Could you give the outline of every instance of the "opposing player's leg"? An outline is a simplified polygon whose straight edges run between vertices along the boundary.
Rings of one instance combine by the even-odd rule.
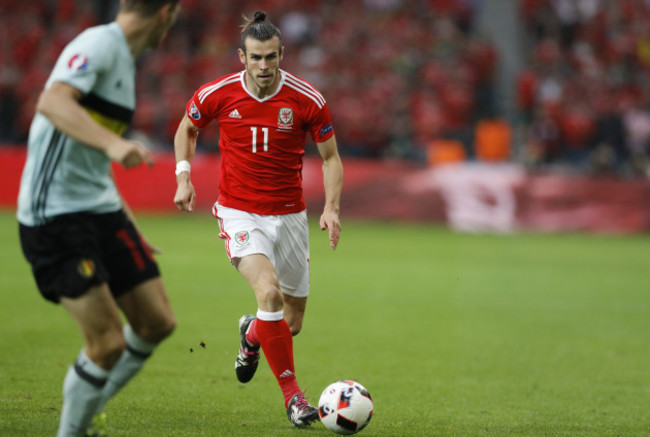
[[[77,298],[61,298],[60,302],[78,324],[84,337],[86,344],[73,365],[69,369],[65,377],[63,390],[64,398],[57,437],[82,435],[88,427],[96,410],[111,369],[119,359],[125,344],[122,332],[121,321],[118,308],[106,283],[91,287],[85,294]]]
[[[102,393],[101,401],[97,407],[97,413],[102,412],[107,401],[111,398],[136,375],[161,341],[172,333],[176,325],[176,320],[172,310],[161,278],[157,277],[146,281],[136,286],[130,291],[117,298],[117,302],[129,323],[122,328],[126,346],[117,362],[111,371]]]
[[[176,323],[157,264],[148,246],[130,220],[121,211],[102,218],[101,227],[106,230],[103,240],[103,261],[110,275],[110,289],[127,320],[127,324],[123,329],[125,348],[118,361],[111,371],[104,389],[101,402],[98,407],[98,412],[102,411],[106,402],[112,397],[134,377],[154,351],[160,341],[169,335],[175,327]]]
[[[58,436],[75,436],[83,434],[88,426],[98,404],[110,370],[118,360],[125,345],[118,307],[107,283],[109,275],[101,259],[103,226],[96,226],[103,216],[80,213],[60,215],[42,225],[34,227],[19,225],[20,239],[24,255],[31,265],[33,274],[41,294],[46,300],[61,304],[78,324],[86,344],[65,376],[63,390],[64,396]]]
[[[117,303],[122,310],[134,332],[144,340],[153,343],[158,343],[170,335],[176,326],[176,322],[163,281],[160,277],[155,277],[138,285],[132,290],[117,298]]]
[[[78,323],[86,341],[85,347],[67,374],[64,383],[64,403],[60,427],[60,435],[77,435],[85,431],[94,413],[101,409],[106,399],[120,387],[137,372],[146,355],[150,354],[155,344],[171,332],[175,324],[156,264],[147,247],[122,211],[100,215],[74,214],[63,215],[40,227],[20,226],[21,243],[26,257],[30,263],[41,294],[48,300],[61,303]],[[119,297],[120,305],[135,329],[130,326],[123,328],[115,295]],[[144,352],[136,361],[127,359],[133,353]],[[117,378],[118,384],[112,384],[112,378]],[[129,355],[123,352],[129,346]]]

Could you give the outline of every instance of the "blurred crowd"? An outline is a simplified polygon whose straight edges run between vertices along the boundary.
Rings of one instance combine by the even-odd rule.
[[[242,13],[249,16],[261,8],[282,31],[286,53],[281,67],[310,81],[323,92],[329,104],[342,154],[350,156],[395,157],[425,162],[428,146],[439,137],[461,141],[472,159],[472,143],[477,121],[504,117],[495,103],[499,56],[493,43],[478,31],[477,18],[482,0],[240,0],[236,2],[217,2],[206,0],[182,0],[183,13],[160,50],[149,53],[139,61],[138,108],[130,134],[158,148],[171,148],[173,136],[187,100],[199,85],[243,68],[236,54]],[[513,131],[512,158],[538,169],[565,163],[577,168],[634,175],[646,173],[650,139],[649,85],[650,47],[650,0],[520,0],[523,68],[516,73],[517,114],[508,121]],[[112,20],[117,10],[118,0],[35,0],[23,3],[3,2],[0,6],[0,142],[24,144],[38,95],[62,47],[84,28]],[[218,130],[206,129],[200,135],[200,149],[216,150]]]
[[[525,67],[518,76],[518,106],[524,132],[523,160],[535,166],[562,163],[597,173],[613,173],[628,176],[650,176],[649,157],[650,150],[650,0],[522,0],[521,13],[528,37],[526,48]]]

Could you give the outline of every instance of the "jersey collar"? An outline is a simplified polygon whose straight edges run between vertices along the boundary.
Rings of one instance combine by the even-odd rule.
[[[248,95],[254,99],[259,102],[263,102],[270,99],[274,97],[279,93],[282,88],[285,81],[286,73],[281,69],[279,69],[280,79],[277,89],[274,93],[261,99],[256,96],[249,91],[247,87],[245,82],[245,78],[246,70],[243,70],[240,74],[240,79],[241,85]]]

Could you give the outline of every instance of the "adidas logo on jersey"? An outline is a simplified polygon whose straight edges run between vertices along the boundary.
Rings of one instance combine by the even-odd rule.
[[[234,109],[229,115],[230,119],[231,118],[241,119],[242,117],[239,113],[237,109]]]

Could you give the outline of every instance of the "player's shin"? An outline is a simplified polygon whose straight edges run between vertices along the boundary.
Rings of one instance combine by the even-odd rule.
[[[107,401],[111,398],[133,378],[139,371],[144,366],[145,362],[157,347],[157,343],[149,342],[143,339],[134,332],[130,325],[125,325],[123,331],[127,346],[115,366],[111,369],[106,383],[102,392],[101,400],[96,409],[96,413],[101,413],[104,409]]]
[[[98,366],[88,358],[83,350],[79,355],[74,365],[70,367],[64,380],[63,389],[63,404],[57,437],[75,437],[84,433],[91,421],[101,397],[109,373]]]
[[[286,407],[292,396],[301,392],[296,380],[293,356],[293,342],[290,329],[283,317],[283,311],[272,313],[267,313],[259,310],[257,314],[256,330],[261,346],[267,361],[282,390]]]

